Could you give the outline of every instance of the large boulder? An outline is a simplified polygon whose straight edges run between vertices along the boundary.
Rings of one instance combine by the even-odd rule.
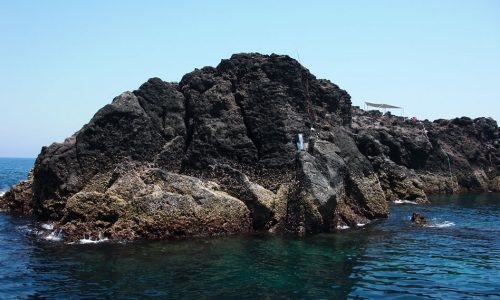
[[[113,171],[95,176],[84,189],[70,197],[66,203],[65,212],[59,229],[64,229],[66,241],[74,241],[84,238],[108,237],[117,240],[129,240],[141,237],[152,238],[160,238],[190,236],[207,236],[245,232],[251,229],[250,211],[242,201],[222,191],[216,183],[145,166],[139,166],[134,163],[125,163],[116,167]]]
[[[289,200],[289,227],[299,232],[313,232],[330,231],[342,228],[346,226],[354,227],[366,224],[374,219],[387,217],[388,213],[387,203],[377,177],[366,158],[359,152],[354,143],[344,130],[339,129],[330,134],[329,140],[321,140],[311,141],[308,152],[300,152],[297,156],[297,183],[294,197]]]

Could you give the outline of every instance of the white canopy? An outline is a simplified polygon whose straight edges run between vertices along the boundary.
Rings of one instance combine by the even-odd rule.
[[[384,109],[391,108],[402,109],[402,107],[393,106],[393,105],[384,104],[380,104],[368,102],[365,102],[366,106],[381,108],[386,108]]]
[[[369,102],[365,102],[365,109],[368,107],[372,107],[379,108],[383,109],[384,112],[384,114],[387,109],[397,109],[401,110],[401,116],[405,115],[404,114],[404,108],[387,104],[381,104]]]

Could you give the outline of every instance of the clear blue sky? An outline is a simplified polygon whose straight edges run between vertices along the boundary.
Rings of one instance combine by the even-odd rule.
[[[172,1],[0,1],[0,156],[33,157],[39,153],[41,147],[68,137],[88,122],[95,112],[123,91],[136,89],[149,78],[156,76],[168,81],[179,81],[183,74],[207,65],[215,66],[224,58],[238,52],[253,52],[286,54],[297,58],[319,78],[326,78],[350,92],[354,106],[369,100],[404,106],[408,115],[431,119],[461,116],[490,116],[500,121],[500,1],[469,0],[403,1]]]

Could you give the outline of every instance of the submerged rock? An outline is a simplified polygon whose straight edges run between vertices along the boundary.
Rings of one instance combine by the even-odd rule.
[[[413,212],[415,213],[412,214],[411,221],[414,223],[418,225],[423,225],[427,224],[427,220],[426,219],[422,214]]]
[[[185,236],[207,236],[255,231],[310,233],[333,231],[340,228],[354,227],[388,215],[388,201],[402,199],[427,202],[427,193],[492,190],[497,189],[500,163],[498,152],[498,128],[494,120],[484,119],[408,123],[405,119],[352,109],[349,94],[331,82],[317,79],[296,61],[285,55],[234,54],[217,66],[198,69],[184,76],[179,83],[169,83],[157,78],[150,79],[136,91],[123,93],[97,112],[91,121],[67,140],[43,148],[35,163],[32,181],[16,185],[0,199],[1,208],[30,213],[40,220],[54,222],[56,229],[64,230],[65,240],[161,238]],[[304,152],[296,146],[298,134],[302,134],[305,142]]]

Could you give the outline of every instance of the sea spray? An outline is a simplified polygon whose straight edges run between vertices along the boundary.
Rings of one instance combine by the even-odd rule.
[[[101,233],[100,232],[97,238],[98,239],[94,239],[89,235],[88,239],[84,234],[84,238],[79,240],[79,244],[94,244],[108,241],[110,240]]]
[[[62,241],[64,237],[64,233],[62,229],[55,229],[57,230],[53,230],[50,234],[45,237],[45,240],[52,241]]]
[[[43,223],[42,225],[41,223],[41,228],[45,230],[53,230],[54,228],[54,224],[50,223]]]
[[[429,224],[424,225],[424,227],[433,228],[443,228],[455,226],[455,223],[450,221],[445,221],[439,222],[437,219],[433,218],[429,223]]]

